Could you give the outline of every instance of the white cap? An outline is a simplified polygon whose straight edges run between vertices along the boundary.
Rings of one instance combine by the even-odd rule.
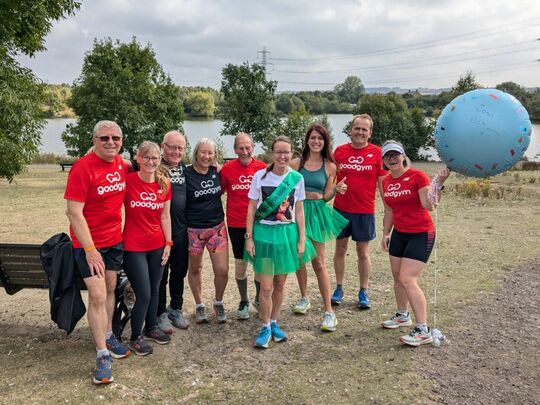
[[[405,154],[403,147],[397,143],[391,142],[392,143],[385,144],[382,149],[382,156],[384,157],[386,154],[387,153],[391,151],[399,152],[401,154]]]

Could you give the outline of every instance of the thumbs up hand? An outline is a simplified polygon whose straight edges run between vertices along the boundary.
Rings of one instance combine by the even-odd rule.
[[[344,177],[341,181],[337,183],[335,187],[337,193],[338,192],[341,194],[345,194],[345,191],[346,193],[348,187],[346,183],[346,177]]]

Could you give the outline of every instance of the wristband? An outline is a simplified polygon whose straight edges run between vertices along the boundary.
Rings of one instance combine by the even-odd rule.
[[[166,241],[165,244],[165,246],[171,246],[172,248],[173,244],[173,241]]]
[[[89,252],[97,248],[93,245],[91,245],[87,247],[84,247],[84,251],[87,252]]]

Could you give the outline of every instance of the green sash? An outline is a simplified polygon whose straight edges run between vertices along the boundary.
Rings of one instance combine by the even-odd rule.
[[[292,169],[290,169],[288,174],[282,181],[277,188],[273,191],[271,195],[266,198],[262,203],[257,210],[255,214],[256,219],[260,220],[265,218],[278,208],[281,203],[289,194],[295,187],[302,177],[302,175],[296,171]]]

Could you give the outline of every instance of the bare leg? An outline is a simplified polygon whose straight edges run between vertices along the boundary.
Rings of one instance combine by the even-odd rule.
[[[224,292],[228,281],[228,249],[216,252],[210,253],[210,257],[212,264],[214,275],[215,297],[215,301],[222,301]]]
[[[275,275],[273,278],[273,287],[272,300],[271,319],[277,320],[279,316],[284,296],[285,284],[287,277],[286,273],[281,275]]]
[[[404,287],[415,317],[416,323],[422,324],[423,323],[427,323],[427,303],[423,291],[418,285],[418,280],[425,267],[425,263],[413,259],[403,258],[401,262],[400,277],[399,276],[400,284]]]
[[[298,283],[301,295],[301,297],[307,297],[307,285],[308,277],[307,270],[305,264],[302,264],[299,270],[296,272],[296,276]]]
[[[336,239],[335,251],[334,258],[334,267],[336,279],[336,284],[343,284],[344,275],[345,267],[345,257],[347,250],[348,242],[348,238],[344,238],[340,239]]]
[[[99,278],[94,276],[94,277],[83,278],[88,291],[89,298],[88,303],[88,311],[87,316],[90,330],[92,334],[97,350],[106,349],[105,338],[108,323],[107,308],[107,290],[104,278]]]
[[[188,281],[189,285],[193,295],[195,302],[197,305],[202,303],[202,263],[203,255],[202,253],[199,255],[189,255]]]
[[[117,284],[117,271],[112,271],[106,270],[105,275],[105,280],[107,293],[106,300],[107,322],[107,331],[112,331],[112,320],[115,308],[116,301],[115,292]]]
[[[400,282],[400,273],[402,258],[390,256],[390,261],[394,283],[394,289],[397,308],[399,310],[407,310],[409,301],[407,297],[406,291]]]
[[[317,254],[316,258],[312,260],[312,265],[316,275],[320,292],[323,300],[324,307],[326,312],[333,313],[333,310],[331,304],[331,287],[329,275],[325,263],[325,246],[323,243],[313,242],[316,249]],[[306,285],[307,283],[307,277],[306,279]]]
[[[356,242],[357,251],[358,259],[358,270],[360,282],[360,287],[367,289],[369,282],[369,276],[371,272],[371,261],[369,255],[369,242]]]
[[[259,315],[262,320],[264,324],[269,324],[271,319],[271,314],[273,310],[273,302],[272,298],[273,294],[274,277],[266,275],[258,275],[261,288],[259,298]]]

